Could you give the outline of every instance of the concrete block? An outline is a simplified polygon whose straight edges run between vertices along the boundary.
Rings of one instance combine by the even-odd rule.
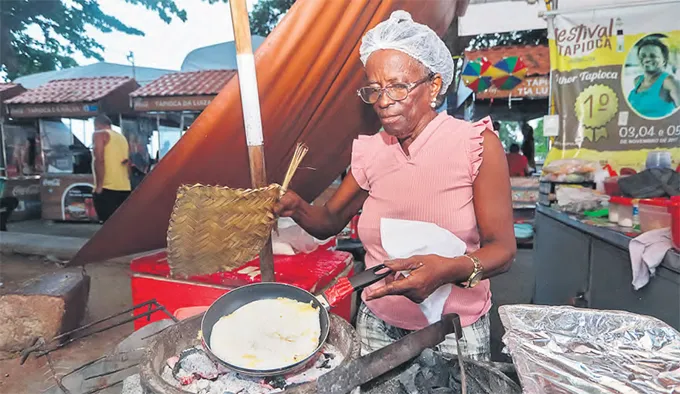
[[[35,339],[41,337],[48,341],[61,333],[77,328],[84,315],[89,294],[90,278],[79,269],[68,269],[44,275],[23,284],[21,288],[10,293],[0,294],[0,351],[17,352],[31,345]]]

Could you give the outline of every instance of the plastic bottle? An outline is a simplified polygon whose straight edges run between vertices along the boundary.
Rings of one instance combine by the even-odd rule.
[[[633,229],[638,230],[640,229],[639,210],[639,199],[633,199],[632,204],[633,202]]]

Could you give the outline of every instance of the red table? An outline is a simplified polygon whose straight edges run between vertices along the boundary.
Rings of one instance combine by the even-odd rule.
[[[171,277],[166,252],[162,251],[136,258],[131,263],[132,276],[131,281],[133,304],[138,304],[154,298],[170,312],[174,314],[177,309],[186,307],[210,305],[213,301],[232,289],[243,285],[260,282],[259,258],[231,271],[192,277],[185,280],[178,280]],[[276,281],[297,286],[313,293],[323,290],[338,278],[352,274],[353,261],[350,253],[331,250],[321,247],[310,254],[300,254],[292,256],[274,256]],[[352,301],[351,297],[347,297],[330,311],[335,313],[349,321]],[[139,319],[135,321],[135,331],[152,322],[166,318],[162,313],[155,313],[148,319]],[[141,309],[137,314],[145,313]]]

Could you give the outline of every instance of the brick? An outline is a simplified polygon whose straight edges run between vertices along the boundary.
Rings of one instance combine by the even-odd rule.
[[[78,269],[68,269],[44,275],[23,284],[19,289],[0,295],[0,351],[17,352],[31,345],[35,338],[41,337],[48,341],[61,333],[77,328],[84,315],[89,293],[90,278]]]

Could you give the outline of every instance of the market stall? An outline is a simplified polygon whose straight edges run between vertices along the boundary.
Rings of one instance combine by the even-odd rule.
[[[211,102],[231,78],[237,74],[236,70],[201,70],[203,71],[182,72],[164,75],[130,94],[131,105],[135,112],[155,123],[155,130],[151,140],[152,154],[155,154],[157,159],[162,159],[175,144],[198,116]]]
[[[5,112],[5,108],[1,103],[5,100],[25,92],[25,89],[20,84],[8,83],[0,83],[0,166],[0,175],[7,176],[7,164],[8,158],[5,149],[6,144],[4,134]]]
[[[40,211],[39,175],[42,171],[42,161],[39,136],[34,122],[28,121],[12,120],[6,117],[6,107],[0,104],[0,176],[5,177],[5,186],[0,198],[16,198],[16,208],[9,217],[11,221],[18,221],[40,218]],[[1,83],[0,88],[0,103],[27,91],[22,85],[13,83]]]
[[[40,160],[36,159],[35,172],[41,176],[40,185],[40,199],[42,203],[42,218],[50,220],[81,221],[97,221],[92,201],[92,193],[94,186],[91,163],[92,157],[90,150],[92,142],[93,125],[91,118],[101,113],[109,115],[115,124],[122,125],[124,116],[129,116],[131,112],[127,95],[139,86],[134,79],[126,77],[99,77],[58,80],[53,81],[4,101],[10,122],[23,130],[31,127],[35,132],[34,145],[40,148]]]
[[[680,137],[677,126],[680,122],[680,101],[664,94],[664,86],[677,84],[680,35],[674,15],[680,13],[680,1],[649,3],[626,7],[607,7],[586,11],[547,12],[553,62],[552,82],[559,119],[559,132],[544,168],[536,218],[535,259],[537,263],[534,302],[540,304],[571,305],[601,309],[623,310],[657,317],[675,328],[680,329],[680,184]],[[590,38],[569,36],[568,31],[575,23],[599,34]],[[667,61],[650,64],[646,52],[658,53]],[[654,80],[667,82],[645,84],[650,75]]]

